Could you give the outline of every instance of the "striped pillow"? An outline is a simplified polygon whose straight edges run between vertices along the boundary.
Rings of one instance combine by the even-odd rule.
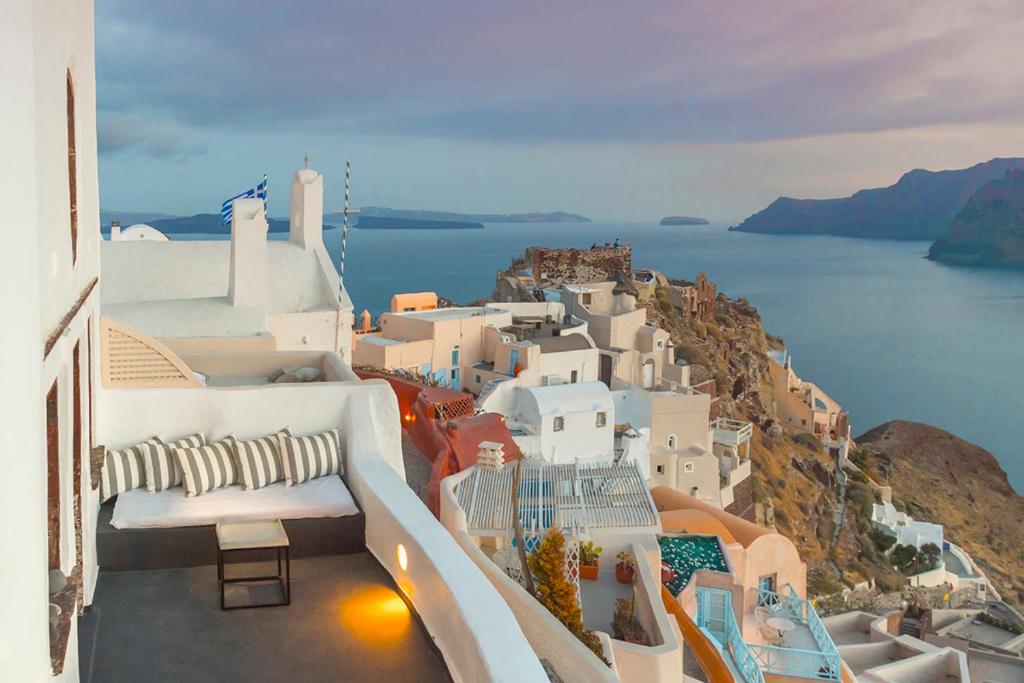
[[[230,436],[212,444],[196,447],[174,448],[174,454],[177,465],[183,476],[183,483],[188,497],[196,496],[212,490],[237,483],[237,472],[234,460],[235,438]]]
[[[169,443],[143,443],[142,453],[146,476],[146,488],[151,493],[155,493],[182,484],[182,475],[173,455],[174,448],[200,447],[206,444],[205,438],[202,434],[198,433]]]
[[[286,428],[276,434],[248,441],[235,441],[235,449],[234,454],[240,483],[243,490],[254,490],[282,480],[284,476],[279,447],[279,436],[291,436],[290,431]]]
[[[106,501],[120,493],[140,487],[145,484],[145,467],[142,453],[144,444],[161,442],[156,436],[146,441],[124,449],[116,450],[106,450],[101,475],[101,503]]]
[[[287,487],[326,475],[343,473],[340,453],[339,430],[334,430],[304,437],[295,437],[279,434],[280,451]]]

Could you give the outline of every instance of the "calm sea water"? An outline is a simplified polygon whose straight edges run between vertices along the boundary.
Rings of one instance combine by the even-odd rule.
[[[463,303],[490,294],[496,272],[530,245],[584,247],[618,238],[633,244],[635,266],[652,267],[672,276],[691,279],[702,270],[730,297],[746,297],[761,312],[767,330],[784,338],[798,374],[819,384],[850,411],[856,435],[892,418],[910,419],[942,427],[995,453],[1017,491],[1024,491],[1024,449],[1020,438],[1024,417],[1024,272],[950,268],[923,259],[928,243],[861,240],[824,236],[768,236],[730,232],[724,226],[668,227],[647,224],[595,223],[583,224],[490,224],[483,230],[441,231],[351,231],[347,250],[346,285],[358,311],[367,308],[375,315],[388,307],[392,292],[430,290]],[[330,249],[337,258],[338,230],[324,232]]]

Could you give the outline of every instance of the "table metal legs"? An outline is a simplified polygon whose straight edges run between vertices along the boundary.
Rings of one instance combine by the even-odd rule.
[[[291,605],[290,568],[290,550],[288,546],[272,548],[276,551],[277,575],[245,576],[225,578],[225,555],[229,552],[239,552],[228,550],[218,549],[218,560],[217,565],[220,590],[220,605],[222,610],[228,610]],[[227,606],[225,599],[226,584],[233,583],[253,583],[266,581],[276,581],[281,588],[283,600],[278,602]],[[284,555],[283,574],[282,573],[282,550]],[[248,550],[270,550],[266,549],[245,549]]]

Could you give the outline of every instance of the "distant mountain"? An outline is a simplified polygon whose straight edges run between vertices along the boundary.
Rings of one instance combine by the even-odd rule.
[[[862,190],[847,198],[819,200],[805,200],[783,197],[729,230],[774,234],[827,234],[852,237],[898,239],[935,239],[942,235],[971,195],[988,182],[1002,178],[1007,170],[1024,167],[1024,158],[997,158],[965,169],[934,172],[921,169],[913,170],[903,175],[896,184],[883,188]]]
[[[483,229],[484,225],[478,222],[443,220],[408,219],[404,218],[373,216],[360,215],[354,227],[362,229],[392,230],[399,229],[433,230],[444,229]]]
[[[708,225],[709,221],[703,218],[683,216],[670,216],[661,219],[660,225],[665,226],[683,226],[704,225]]]
[[[112,221],[119,221],[122,227],[127,227],[134,224],[142,223],[149,224],[150,221],[170,218],[174,218],[175,216],[168,214],[144,212],[133,212],[100,209],[100,225],[107,231]]]
[[[361,208],[359,216],[382,217],[415,220],[493,223],[528,223],[551,222],[580,223],[590,222],[590,219],[580,215],[563,212],[538,213],[494,214],[467,214],[443,211],[395,209],[384,207],[367,206]],[[325,216],[325,221],[337,224],[341,221],[341,212],[334,212]]]
[[[973,194],[953,221],[946,233],[931,246],[927,258],[956,265],[1024,267],[1024,170],[1007,171],[1003,179],[990,182]]]
[[[197,214],[189,217],[175,217],[151,221],[147,223],[167,235],[190,233],[201,234],[213,234],[230,235],[230,225],[223,225],[220,214]],[[289,232],[289,220],[268,218],[269,231],[273,233]]]

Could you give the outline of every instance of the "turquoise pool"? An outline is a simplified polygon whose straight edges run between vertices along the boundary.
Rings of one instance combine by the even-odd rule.
[[[674,579],[665,585],[675,597],[686,587],[695,571],[704,569],[728,573],[729,569],[717,538],[710,536],[658,536],[658,542],[661,549],[662,558],[675,573]]]

